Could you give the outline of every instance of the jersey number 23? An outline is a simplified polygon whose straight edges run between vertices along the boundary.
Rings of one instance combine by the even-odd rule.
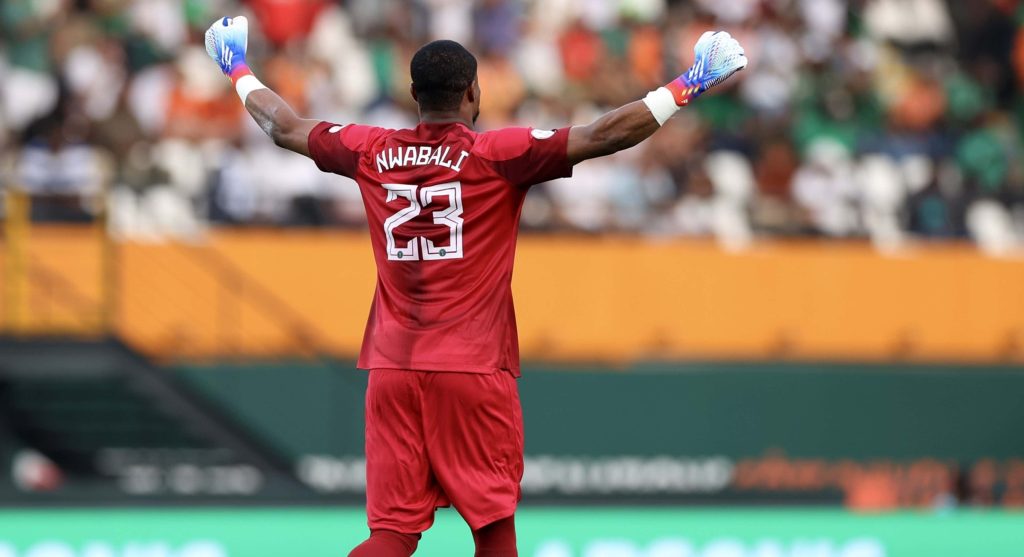
[[[461,183],[457,181],[423,187],[405,184],[381,184],[387,192],[386,202],[390,203],[400,198],[408,200],[410,205],[399,210],[383,222],[387,241],[388,260],[400,261],[459,259],[463,257],[462,235],[463,231],[463,220],[461,216],[463,212]],[[447,207],[432,213],[434,224],[449,227],[449,243],[444,246],[436,246],[433,241],[425,237],[413,238],[403,247],[396,245],[395,230],[400,226],[417,217],[424,208],[440,197],[447,197]]]

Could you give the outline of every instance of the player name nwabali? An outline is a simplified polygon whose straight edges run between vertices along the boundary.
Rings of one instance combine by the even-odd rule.
[[[409,146],[393,148],[389,148],[378,153],[375,158],[378,172],[395,169],[397,167],[404,167],[434,165],[449,168],[457,172],[461,171],[461,166],[470,153],[462,149],[457,161],[454,165],[449,155],[452,151],[452,147],[443,145],[438,147],[422,146]]]

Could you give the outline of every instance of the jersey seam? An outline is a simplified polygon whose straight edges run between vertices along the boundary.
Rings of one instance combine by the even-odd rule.
[[[483,369],[485,368],[494,371],[505,371],[509,369],[495,366],[483,365],[470,365],[476,369]],[[393,367],[369,366],[364,369],[386,369],[409,370],[414,370],[414,369],[402,367]],[[451,364],[442,364],[438,362],[420,362],[420,365],[436,366],[449,365]],[[460,371],[457,369],[450,369],[447,371]]]

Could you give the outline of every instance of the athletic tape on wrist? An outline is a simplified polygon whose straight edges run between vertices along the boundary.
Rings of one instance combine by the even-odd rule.
[[[650,92],[644,97],[643,101],[657,121],[659,125],[663,125],[681,108],[676,103],[675,99],[671,91],[664,87],[661,87],[656,90]]]
[[[254,91],[268,88],[263,84],[252,74],[248,74],[238,78],[235,82],[235,89],[241,100],[244,105],[249,94]]]

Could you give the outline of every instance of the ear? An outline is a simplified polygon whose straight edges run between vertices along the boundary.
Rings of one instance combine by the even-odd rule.
[[[468,102],[473,103],[477,102],[478,92],[478,83],[475,77],[472,83],[471,83],[466,92],[466,97]]]
[[[410,83],[410,93],[414,101],[418,103],[418,99],[414,84]]]

